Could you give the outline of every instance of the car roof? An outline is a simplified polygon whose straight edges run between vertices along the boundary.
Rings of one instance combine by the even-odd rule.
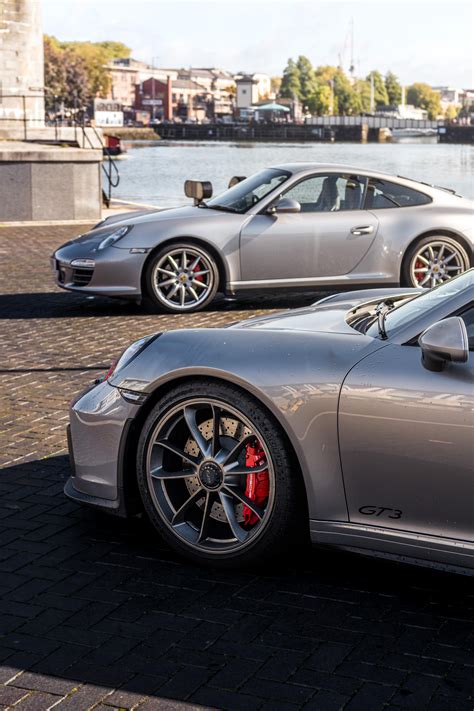
[[[288,171],[295,175],[299,173],[302,175],[315,172],[339,172],[343,174],[372,176],[398,183],[410,185],[419,191],[435,196],[439,198],[441,195],[455,197],[459,199],[461,197],[448,187],[432,185],[406,177],[396,175],[368,168],[346,164],[309,162],[296,162],[292,163],[272,165],[271,168]]]

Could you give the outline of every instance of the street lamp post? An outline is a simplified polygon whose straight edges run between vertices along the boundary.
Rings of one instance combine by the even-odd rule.
[[[154,123],[155,119],[155,78],[154,74],[155,66],[155,59],[159,59],[159,56],[153,56],[152,59],[152,113],[152,123]]]

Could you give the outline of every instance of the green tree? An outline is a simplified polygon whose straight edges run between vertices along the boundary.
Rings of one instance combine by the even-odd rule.
[[[84,105],[90,100],[89,79],[85,62],[79,55],[69,48],[63,49],[58,41],[53,37],[45,36],[44,41],[45,76],[46,98],[46,106],[48,110],[56,109],[59,103],[70,109],[77,105]]]
[[[45,74],[45,85],[50,95],[55,96],[67,107],[87,104],[96,96],[105,96],[110,88],[111,79],[107,64],[112,58],[129,56],[130,50],[127,46],[119,42],[107,41],[98,43],[84,42],[60,42],[55,38],[45,35],[44,40]]]
[[[272,77],[271,78],[271,91],[275,93],[275,95],[279,95],[280,93],[281,86],[282,82],[282,78],[278,76],[274,76]]]
[[[294,98],[301,99],[301,91],[300,72],[294,60],[290,58],[284,70],[280,90],[280,96],[292,99]]]
[[[128,58],[131,53],[131,49],[123,43],[115,41],[103,41],[95,44],[106,52],[109,60],[116,58]]]
[[[309,112],[320,116],[330,114],[332,106],[332,90],[329,84],[318,84],[315,90],[308,98],[306,102]]]
[[[338,71],[338,68],[330,65],[322,65],[315,68],[315,75],[318,83],[327,83],[333,80]]]
[[[337,69],[334,75],[333,83],[334,87],[334,94],[337,101],[337,110],[339,114],[346,115],[350,115],[357,112],[354,105],[355,101],[354,93],[355,93],[351,83],[345,74],[341,69]]]
[[[110,89],[111,79],[109,72],[106,66],[110,59],[108,52],[100,45],[89,42],[64,42],[60,45],[66,50],[71,50],[85,62],[89,81],[89,92],[92,97],[99,95],[105,96]]]
[[[359,79],[355,81],[353,87],[354,93],[356,97],[353,102],[353,107],[357,109],[356,113],[366,113],[370,111],[371,87],[369,82],[363,79]]]
[[[425,83],[415,83],[409,87],[407,93],[407,103],[423,109],[428,112],[428,118],[433,120],[437,118],[441,112],[440,94]]]
[[[387,94],[388,100],[389,105],[400,105],[402,98],[402,87],[396,75],[389,70],[385,76],[385,86]]]
[[[453,105],[448,105],[444,113],[444,117],[448,120],[451,120],[457,117],[460,109]]]
[[[380,72],[373,70],[369,74],[366,79],[370,84],[373,82],[374,90],[374,99],[375,107],[388,104],[388,96],[387,91],[384,80]]]
[[[314,69],[310,61],[307,57],[300,55],[298,58],[296,66],[299,73],[300,87],[300,97],[304,104],[308,102],[309,97],[313,95],[317,88],[317,82]]]

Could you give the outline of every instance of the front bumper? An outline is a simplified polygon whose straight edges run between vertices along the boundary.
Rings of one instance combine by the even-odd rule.
[[[127,503],[124,499],[122,475],[122,468],[125,444],[129,428],[138,410],[138,405],[125,401],[119,390],[105,382],[88,390],[72,403],[70,411],[70,424],[67,431],[68,445],[71,467],[71,475],[64,488],[65,494],[76,501],[120,515],[127,515]]]
[[[94,250],[86,251],[78,257],[76,245],[70,245],[59,249],[50,257],[50,264],[56,284],[62,288],[83,293],[137,298],[141,296],[141,276],[146,254],[131,254],[129,250],[111,247],[100,253]],[[76,259],[84,259],[93,260],[94,265],[89,267],[75,267],[70,263]]]

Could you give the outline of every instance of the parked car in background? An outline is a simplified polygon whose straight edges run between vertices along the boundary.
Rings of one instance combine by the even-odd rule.
[[[51,258],[57,284],[66,289],[83,293],[144,299],[158,309],[174,313],[183,313],[203,309],[213,300],[217,292],[236,294],[249,290],[304,289],[347,289],[364,286],[389,286],[432,287],[463,272],[473,264],[473,203],[448,190],[427,185],[408,179],[343,165],[300,163],[267,168],[241,181],[214,198],[201,200],[197,205],[165,210],[123,214],[106,219],[89,232],[63,245]]]
[[[309,533],[313,542],[428,563],[474,568],[473,476],[474,443],[474,269],[431,290],[395,289],[354,292],[328,297],[310,307],[250,320],[226,328],[171,331],[146,337],[129,346],[105,380],[77,398],[70,410],[69,443],[73,472],[64,489],[68,496],[82,503],[127,516],[144,510],[159,533],[178,551],[197,561],[215,564],[247,564],[275,556]]]

